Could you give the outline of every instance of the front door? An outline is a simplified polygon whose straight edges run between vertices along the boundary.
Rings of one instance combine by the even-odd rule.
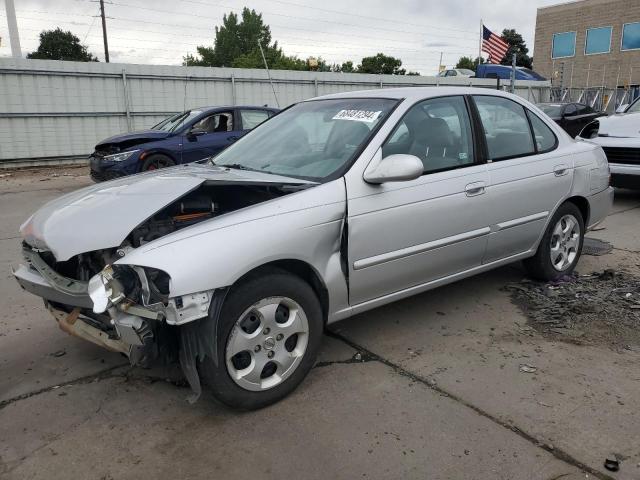
[[[227,112],[218,112],[205,117],[197,121],[183,137],[182,156],[183,163],[193,162],[219,153],[241,135],[241,131],[235,128],[235,124],[232,110]]]
[[[417,180],[370,185],[360,179],[353,185],[348,185],[348,245],[350,304],[355,305],[427,283],[480,265],[485,249],[488,230],[486,215],[487,208],[485,190],[488,180],[486,165],[480,164],[474,150],[474,143],[467,103],[462,95],[429,99],[417,104],[408,111],[376,155],[385,156],[401,153],[418,156],[424,164],[424,174]]]
[[[489,95],[474,95],[474,100],[478,110],[485,134],[489,161],[487,168],[490,180],[487,190],[489,224],[492,230],[488,238],[487,250],[483,263],[488,263],[520,254],[534,247],[543,230],[548,218],[554,211],[559,200],[565,197],[571,188],[573,164],[571,153],[558,148],[558,141],[554,133],[538,116],[511,99]]]

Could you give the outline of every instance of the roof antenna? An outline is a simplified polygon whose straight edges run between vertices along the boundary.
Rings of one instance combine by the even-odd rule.
[[[261,43],[260,44],[260,39],[258,39],[258,44],[264,63],[265,67],[268,77],[274,96],[278,109],[279,107],[279,103],[277,95],[274,86],[270,73]]]

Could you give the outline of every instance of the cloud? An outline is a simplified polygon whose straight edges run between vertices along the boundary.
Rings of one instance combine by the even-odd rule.
[[[500,32],[504,28],[514,28],[521,33],[532,51],[536,7],[554,3],[558,0],[493,0],[489,2],[462,0],[396,0],[391,9],[388,0],[366,0],[357,4],[340,0],[325,0],[321,3],[304,0],[226,0],[221,4],[211,4],[206,0],[156,0],[152,3],[142,0],[117,0],[105,4],[112,61],[139,63],[180,64],[184,55],[195,52],[197,45],[212,45],[215,25],[221,24],[223,14],[230,11],[240,12],[244,5],[263,13],[264,21],[271,26],[272,36],[287,53],[302,57],[319,56],[333,64],[351,60],[357,64],[362,57],[382,52],[402,59],[405,68],[427,74],[436,73],[440,52],[443,51],[443,64],[454,65],[459,57],[477,55],[480,17],[490,29]],[[86,0],[21,0],[16,6],[23,54],[37,49],[39,31],[58,27],[75,33],[99,58],[103,58],[102,35],[97,3]],[[0,35],[7,39],[0,48],[0,56],[10,55],[6,29],[2,25]]]

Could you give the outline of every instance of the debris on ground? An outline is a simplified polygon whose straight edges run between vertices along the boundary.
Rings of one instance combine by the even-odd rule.
[[[549,283],[544,283],[527,280],[507,285],[505,289],[510,292],[512,301],[522,309],[528,319],[528,325],[540,333],[573,343],[603,343],[629,350],[629,345],[640,345],[640,277],[621,271],[609,269],[600,272],[596,272],[586,275],[574,274]]]
[[[526,364],[521,364],[519,370],[524,373],[533,373],[537,372],[537,368],[534,366],[533,366]]]
[[[10,177],[13,175],[10,173],[2,173],[1,175],[0,173],[0,178],[3,178]]]
[[[618,460],[614,458],[606,458],[604,464],[604,466],[607,470],[612,471],[618,471],[620,465]]]
[[[50,355],[57,358],[66,355],[66,351],[64,350],[59,350],[57,351],[50,354]]]
[[[588,237],[585,237],[583,243],[582,251],[582,255],[601,256],[609,253],[613,250],[613,246],[611,243],[597,239]]]

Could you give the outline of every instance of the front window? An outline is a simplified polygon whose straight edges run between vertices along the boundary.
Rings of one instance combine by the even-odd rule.
[[[274,117],[270,121],[260,125],[212,160],[213,164],[288,176],[304,178],[319,181],[328,180],[348,167],[351,161],[367,143],[378,126],[382,124],[397,103],[396,100],[377,98],[345,98],[310,101],[297,104]]]
[[[626,110],[625,113],[639,113],[640,111],[640,99],[636,99]]]
[[[202,114],[204,112],[200,110],[192,110],[188,111],[185,111],[170,117],[151,128],[154,130],[159,130],[169,132],[173,132],[180,129],[187,123],[196,117]]]
[[[610,51],[612,31],[612,27],[601,27],[595,28],[588,29],[586,33],[585,50],[585,55],[609,53]]]
[[[474,164],[473,140],[471,132],[471,124],[464,98],[460,96],[453,96],[426,100],[412,107],[404,116],[382,148],[383,157],[395,154],[409,154],[418,157],[424,165],[424,173],[434,172],[467,166]]]
[[[623,30],[621,50],[631,50],[640,49],[640,21],[635,23],[628,23],[623,26]]]
[[[557,33],[553,35],[552,46],[552,58],[573,57],[575,54],[576,32],[567,32],[563,33]]]
[[[193,132],[197,131],[207,133],[216,133],[232,131],[233,129],[233,116],[231,112],[225,112],[221,113],[217,113],[204,118],[200,120],[191,127],[191,131]]]

